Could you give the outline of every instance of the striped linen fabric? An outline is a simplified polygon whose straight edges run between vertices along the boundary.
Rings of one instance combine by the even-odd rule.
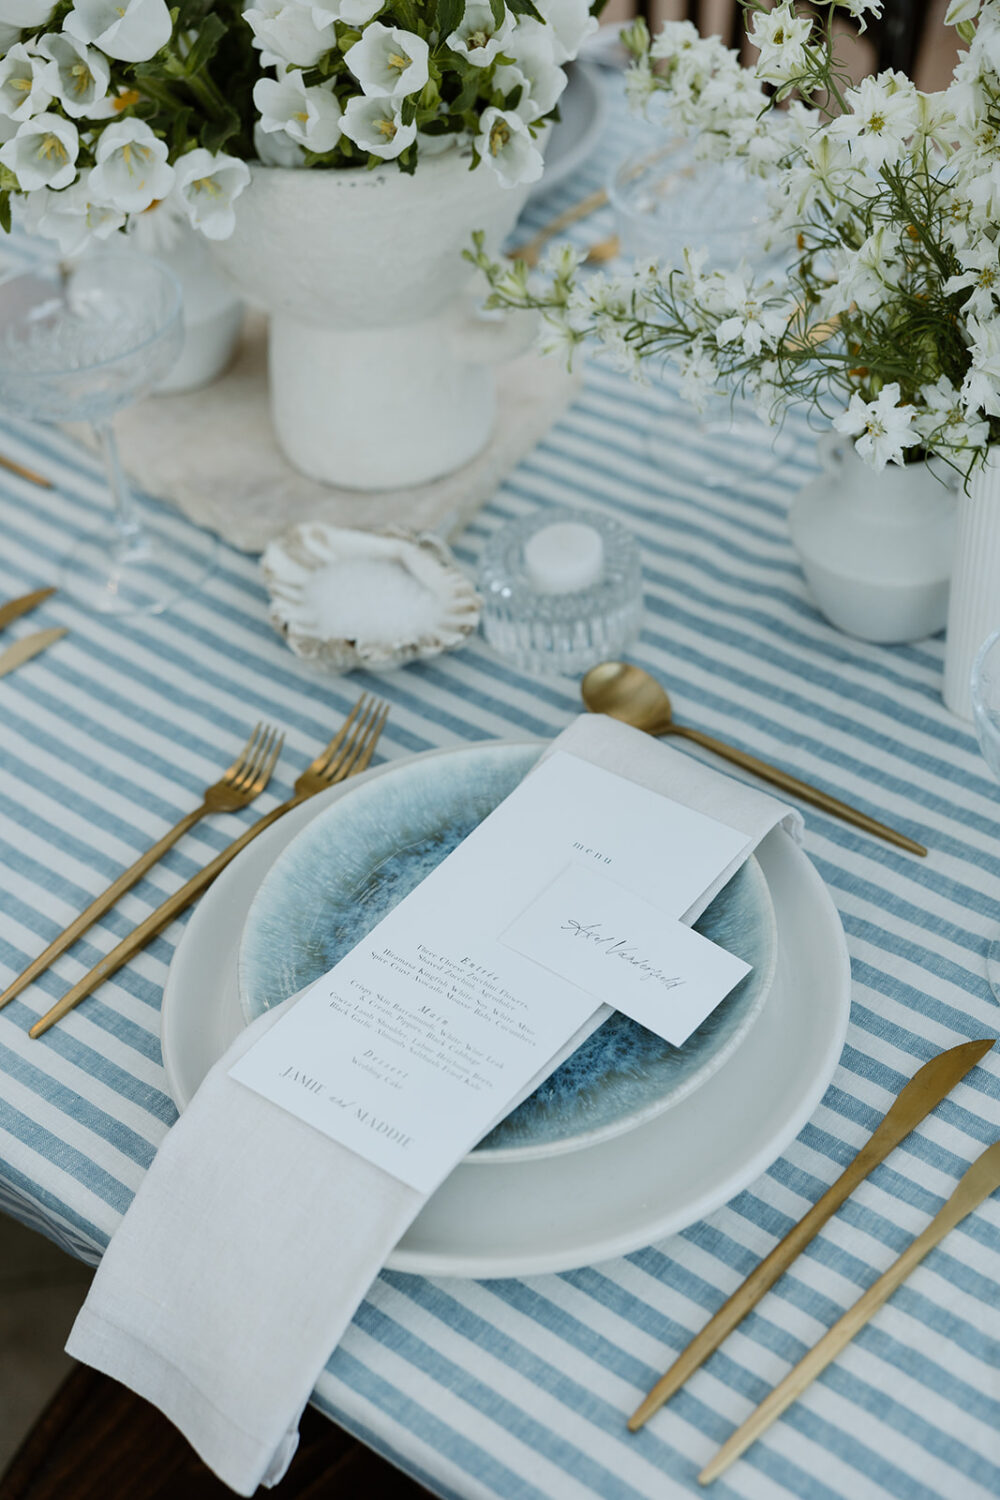
[[[527,1500],[655,1500],[699,1492],[695,1473],[754,1405],[925,1224],[974,1155],[1000,1135],[1000,1059],[994,1054],[880,1167],[705,1369],[637,1436],[623,1421],[671,1358],[847,1163],[917,1066],[937,1050],[996,1031],[999,1015],[984,978],[987,939],[1000,925],[1000,798],[968,729],[940,703],[942,641],[886,649],[853,641],[829,628],[810,603],[786,533],[786,505],[815,469],[811,436],[799,423],[795,455],[770,477],[705,488],[698,471],[709,447],[666,383],[642,387],[592,358],[581,399],[461,538],[457,553],[471,567],[486,536],[514,515],[569,502],[617,515],[641,541],[646,591],[645,632],[633,656],[669,684],[679,716],[775,762],[924,840],[932,853],[920,861],[808,808],[806,848],[840,907],[853,959],[853,1009],[846,1051],[820,1108],[784,1157],[726,1206],[680,1235],[615,1261],[561,1275],[477,1283],[383,1273],[324,1372],[314,1397],[322,1409],[442,1496]],[[481,644],[383,678],[322,678],[290,655],[269,627],[255,560],[225,548],[205,590],[160,618],[107,622],[78,612],[65,594],[5,635],[65,622],[68,639],[0,684],[0,984],[14,976],[86,902],[195,801],[259,716],[287,727],[287,748],[267,796],[277,799],[365,687],[391,701],[382,757],[510,735],[554,736],[579,709],[575,683],[533,681],[495,659]],[[720,1497],[820,1500],[981,1500],[1000,1493],[1000,1201],[989,1201],[950,1235],[821,1379],[715,1487]],[[78,976],[253,817],[253,812],[205,821],[52,970],[0,1014],[0,1208],[96,1262],[175,1115],[160,1062],[157,1007],[181,925],[175,925],[39,1043],[26,1029]],[[0,471],[0,598],[50,582],[70,540],[105,513],[106,494],[96,461],[58,431],[19,425],[0,416],[0,450],[54,479],[47,493]],[[594,187],[646,138],[617,102],[602,150],[571,182],[528,209],[522,236]],[[669,464],[650,457],[649,434],[673,414],[680,439]],[[583,246],[614,231],[608,210],[572,230]],[[164,525],[182,541],[189,524],[164,512]]]

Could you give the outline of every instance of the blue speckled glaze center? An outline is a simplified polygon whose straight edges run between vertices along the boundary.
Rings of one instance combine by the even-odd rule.
[[[352,789],[309,823],[276,861],[257,894],[247,920],[239,958],[241,1002],[248,1022],[324,974],[358,943],[516,787],[540,754],[537,745],[488,744],[410,761]],[[750,1024],[763,999],[773,965],[774,919],[767,887],[756,861],[747,862],[696,923],[700,932],[753,965],[753,969],[680,1050],[620,1014],[613,1015],[475,1149],[485,1155],[540,1148],[569,1149],[666,1106],[709,1073]]]

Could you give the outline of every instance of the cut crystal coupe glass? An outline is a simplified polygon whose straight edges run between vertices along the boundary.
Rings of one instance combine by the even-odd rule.
[[[983,643],[974,662],[971,683],[974,725],[982,752],[993,775],[1000,780],[1000,631],[996,631]],[[1000,932],[991,942],[987,951],[987,975],[995,999],[1000,1003]]]
[[[112,251],[91,255],[73,267],[52,263],[0,282],[0,404],[7,413],[45,423],[91,423],[103,454],[114,505],[113,521],[82,539],[64,564],[59,585],[93,610],[108,614],[157,613],[201,585],[213,559],[216,540],[193,528],[141,522],[120,462],[111,423],[116,413],[154,390],[177,359],[183,340],[181,289],[169,269],[148,258]]]

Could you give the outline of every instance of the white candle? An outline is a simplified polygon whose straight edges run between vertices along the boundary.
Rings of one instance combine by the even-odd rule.
[[[551,594],[575,593],[588,588],[599,580],[603,572],[604,558],[603,540],[599,532],[589,525],[575,522],[559,522],[541,529],[532,535],[524,547],[524,561],[530,580],[540,592]]]

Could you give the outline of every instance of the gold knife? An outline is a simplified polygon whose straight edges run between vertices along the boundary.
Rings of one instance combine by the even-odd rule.
[[[939,1241],[1000,1186],[1000,1140],[985,1150],[972,1164],[940,1211],[880,1278],[858,1300],[783,1379],[727,1441],[697,1477],[700,1485],[711,1483],[771,1425],[841,1351]]]
[[[860,1183],[931,1112],[992,1047],[995,1037],[967,1042],[941,1053],[926,1062],[903,1088],[876,1130],[837,1180],[729,1298],[681,1354],[628,1420],[628,1429],[636,1432],[680,1387],[754,1307]]]
[[[0,656],[0,677],[4,676],[45,650],[68,633],[66,627],[55,627],[24,637],[8,648]]]
[[[0,630],[35,608],[56,592],[55,587],[46,587],[12,600],[0,607]]]

